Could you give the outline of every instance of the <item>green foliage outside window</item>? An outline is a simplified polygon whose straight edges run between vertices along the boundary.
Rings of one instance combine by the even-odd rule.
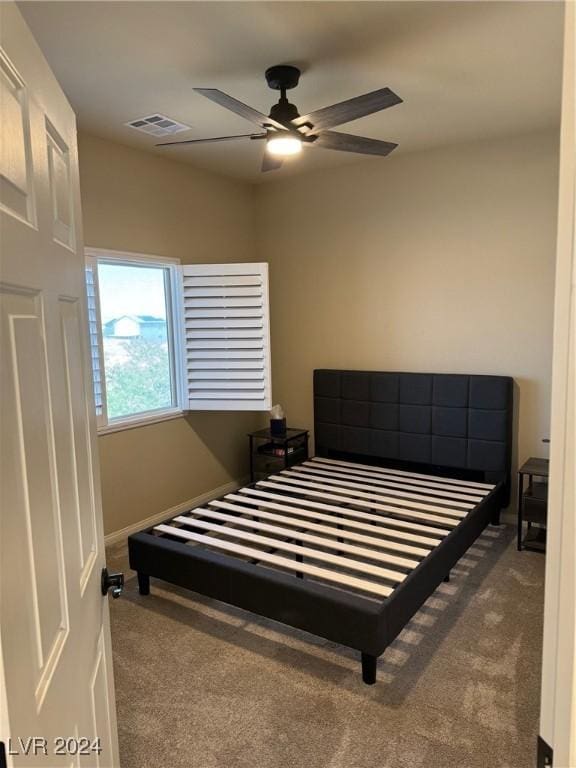
[[[172,406],[172,398],[170,374],[170,363],[167,342],[147,340],[141,338],[125,339],[103,339],[106,377],[106,389],[108,417],[112,419]]]

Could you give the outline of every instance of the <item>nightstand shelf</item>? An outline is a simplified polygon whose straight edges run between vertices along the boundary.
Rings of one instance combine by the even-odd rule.
[[[249,433],[250,467],[251,482],[263,479],[269,475],[280,471],[295,464],[308,459],[308,430],[294,429],[288,428],[283,436],[273,435],[268,428]]]
[[[545,553],[547,510],[549,462],[545,459],[536,458],[532,457],[526,461],[518,471],[518,534],[517,547],[519,551],[526,549]],[[524,488],[524,477],[528,477],[528,486]],[[527,531],[524,535],[524,522],[527,522]]]

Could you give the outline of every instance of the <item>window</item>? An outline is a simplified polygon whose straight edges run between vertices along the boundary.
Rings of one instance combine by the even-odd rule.
[[[177,339],[174,333],[174,290],[178,280],[177,263],[126,255],[98,254],[91,252],[86,269],[87,292],[95,406],[98,424],[102,429],[119,427],[177,415],[181,412],[176,362]]]
[[[95,407],[100,431],[107,431],[177,416],[184,410],[268,410],[271,406],[267,264],[184,265],[156,258],[89,250],[86,268],[86,279]]]

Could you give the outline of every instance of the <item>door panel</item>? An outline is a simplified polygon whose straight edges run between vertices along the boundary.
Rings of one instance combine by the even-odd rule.
[[[27,93],[25,87],[5,56],[0,55],[0,102],[4,111],[7,128],[0,146],[0,202],[5,209],[17,217],[32,223],[33,206],[32,193],[32,174],[30,132]]]
[[[52,213],[53,238],[57,242],[72,249],[74,248],[73,201],[73,195],[70,182],[69,151],[66,144],[47,118],[46,125],[49,179]]]
[[[4,423],[5,431],[2,444],[6,469],[6,499],[12,508],[18,507],[22,513],[22,520],[8,519],[3,527],[3,575],[12,573],[11,560],[21,560],[17,585],[3,601],[3,610],[16,614],[21,591],[27,595],[29,604],[25,631],[30,641],[30,672],[37,708],[41,706],[50,673],[63,646],[69,625],[62,557],[42,558],[42,551],[62,552],[62,536],[59,511],[57,506],[55,465],[50,432],[48,382],[45,365],[45,352],[40,297],[32,293],[4,293],[0,295],[1,314],[4,337],[1,361]],[[12,637],[16,644],[15,652],[21,647],[18,635]],[[9,636],[3,639],[8,648],[11,644]]]
[[[92,482],[88,416],[86,404],[74,394],[84,390],[85,384],[82,367],[82,334],[86,334],[81,319],[79,303],[74,299],[60,298],[59,305],[61,320],[65,383],[66,387],[65,400],[67,410],[69,450],[67,451],[70,461],[69,471],[64,479],[65,489],[71,498],[69,502],[75,513],[78,539],[78,566],[76,570],[81,592],[83,593],[96,560],[97,549],[95,520],[97,513],[95,505]]]

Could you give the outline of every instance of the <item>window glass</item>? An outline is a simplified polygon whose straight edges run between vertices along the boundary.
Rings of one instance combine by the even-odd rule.
[[[108,421],[173,407],[175,402],[169,316],[170,312],[169,269],[157,266],[102,262],[98,262],[98,282],[107,410]]]

